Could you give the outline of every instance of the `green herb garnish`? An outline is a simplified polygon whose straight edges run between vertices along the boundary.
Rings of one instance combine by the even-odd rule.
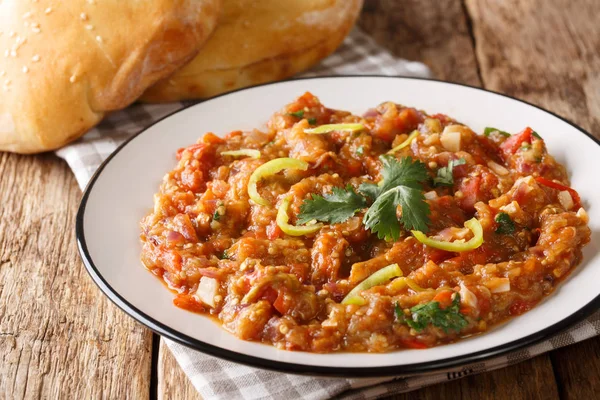
[[[485,136],[489,136],[492,132],[497,132],[503,136],[508,137],[512,136],[511,135],[510,133],[503,131],[493,127],[486,127],[484,130],[484,134]]]
[[[287,115],[293,116],[299,118],[303,118],[305,111],[303,110],[299,110],[297,111],[288,113]]]
[[[308,120],[307,120],[310,125],[315,125],[317,122],[317,118],[308,118]]]
[[[415,306],[410,309],[411,317],[405,317],[398,305],[396,305],[396,314],[400,322],[404,322],[410,327],[419,332],[431,325],[440,328],[447,334],[450,329],[459,332],[468,325],[468,322],[460,312],[460,295],[455,293],[452,303],[449,307],[442,309],[439,302],[433,301]]]
[[[360,146],[356,149],[355,154],[359,156],[363,156],[364,154],[364,146]]]
[[[435,186],[453,186],[454,182],[453,175],[453,167],[460,165],[464,165],[467,161],[463,158],[456,160],[450,160],[447,166],[440,168],[437,172],[437,176],[433,180]]]
[[[532,135],[538,139],[542,139],[542,138],[537,132],[532,130]]]
[[[314,220],[332,223],[340,223],[345,221],[354,215],[354,214],[367,206],[366,199],[355,192],[350,184],[344,188],[334,187],[331,193],[323,196],[312,194],[312,199],[308,199],[303,202],[300,208],[300,212],[298,215],[298,224],[304,224]]]
[[[422,183],[429,178],[425,164],[418,160],[414,161],[409,157],[405,157],[398,161],[395,157],[383,154],[380,158],[383,164],[382,174],[383,180],[378,184],[360,184],[359,191],[364,195],[374,200],[364,217],[363,222],[367,228],[376,233],[380,239],[391,240],[397,240],[400,235],[400,224],[407,230],[413,229],[426,232],[430,211],[429,206],[424,197]],[[399,204],[402,208],[402,215],[398,221],[396,210]]]
[[[513,221],[507,213],[501,212],[496,215],[495,220],[498,226],[494,233],[501,234],[510,234],[514,233],[515,229],[515,225]]]

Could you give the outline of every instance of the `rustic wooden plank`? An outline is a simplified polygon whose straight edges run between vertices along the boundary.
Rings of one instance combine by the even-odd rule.
[[[5,154],[0,155],[0,399],[65,398],[83,399],[104,398],[148,398],[151,363],[151,335],[148,330],[135,323],[105,298],[91,281],[78,257],[73,233],[75,212],[81,195],[72,174],[64,163],[51,155],[31,157]]]
[[[554,380],[552,369],[547,367],[548,361],[543,357],[537,357],[507,368],[484,374],[470,376],[447,383],[427,387],[417,391],[390,397],[390,400],[397,400],[420,399],[426,400],[449,399],[477,399],[481,400],[510,399],[554,399],[558,398],[557,388],[551,384]]]
[[[559,382],[559,387],[561,398],[578,400],[583,399],[590,399],[597,398],[600,391],[600,339],[599,337],[572,345],[568,347],[562,348],[551,353],[551,357],[555,371],[555,374]]]
[[[596,0],[557,0],[550,2],[543,0],[506,0],[501,2],[492,0],[467,0],[467,7],[472,17],[476,43],[476,51],[484,86],[540,105],[567,118],[572,120],[600,138],[600,50],[600,27],[598,20],[600,13],[600,3]]]
[[[467,0],[467,7],[472,17],[476,41],[476,52],[480,65],[481,75],[485,86],[540,105],[573,121],[600,139],[600,44],[600,27],[598,23],[600,4],[597,0],[560,0],[549,2],[542,0],[519,1]],[[572,399],[595,398],[600,391],[600,339],[597,338],[552,352],[551,357],[561,398]]]
[[[157,399],[160,400],[182,399],[189,400],[200,400],[202,399],[187,377],[183,372],[176,360],[162,339],[160,343],[158,360],[157,364],[158,372]]]
[[[435,78],[474,85],[480,85],[475,57],[467,20],[461,0],[367,0],[358,24],[362,29],[368,33],[379,43],[398,57],[423,62],[430,67]]]

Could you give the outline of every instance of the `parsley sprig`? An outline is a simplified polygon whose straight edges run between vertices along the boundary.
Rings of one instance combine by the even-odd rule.
[[[468,322],[460,312],[460,295],[455,293],[451,305],[446,308],[442,309],[438,301],[433,301],[415,306],[410,309],[410,317],[406,316],[396,302],[395,311],[396,315],[399,321],[405,324],[419,332],[431,325],[440,328],[447,334],[450,329],[459,332],[468,325]]]
[[[453,186],[454,182],[453,173],[453,168],[459,165],[464,165],[467,161],[463,158],[456,160],[450,160],[447,166],[440,168],[437,172],[437,176],[433,180],[435,186]]]
[[[345,221],[351,217],[357,212],[366,207],[367,204],[366,199],[355,192],[351,185],[347,185],[346,189],[335,187],[332,189],[332,193],[323,196],[312,194],[312,199],[305,200],[300,207],[300,213],[298,216],[298,223],[303,224],[315,220],[331,223],[340,223]]]
[[[395,212],[399,204],[402,208],[402,214],[399,220],[400,224],[407,230],[413,229],[426,232],[428,228],[430,210],[423,193],[422,183],[429,178],[425,164],[417,160],[413,161],[410,157],[405,157],[398,161],[394,156],[384,155],[379,158],[383,165],[382,173],[383,180],[378,184],[362,184],[359,188],[360,192],[374,201],[364,217],[363,221],[366,227],[376,233],[380,239],[391,240],[398,240],[400,233],[400,226]]]
[[[333,188],[332,193],[322,196],[313,194],[311,199],[305,200],[301,206],[298,223],[303,224],[314,220],[331,223],[338,223],[346,221],[357,212],[367,207],[367,197],[374,202],[368,209],[363,219],[363,224],[381,239],[390,240],[399,240],[401,227],[408,230],[414,229],[426,232],[428,228],[430,210],[423,193],[422,182],[429,180],[426,165],[418,160],[413,161],[410,157],[405,157],[398,161],[393,155],[381,155],[380,159],[382,163],[382,179],[379,184],[365,183],[361,184],[357,194],[349,184],[346,188]],[[396,210],[398,206],[402,207],[401,218],[397,217]]]
[[[516,228],[514,223],[510,216],[507,213],[501,212],[496,215],[495,220],[497,224],[497,229],[496,227],[495,233],[500,234],[510,234],[514,233]]]

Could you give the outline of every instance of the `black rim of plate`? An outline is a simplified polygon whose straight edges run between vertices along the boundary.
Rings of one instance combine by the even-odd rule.
[[[198,102],[193,102],[176,111],[165,116],[139,132],[120,145],[100,166],[90,180],[83,194],[76,218],[76,238],[81,257],[92,280],[111,301],[136,320],[160,335],[186,346],[219,358],[255,367],[289,373],[326,376],[361,377],[408,375],[433,371],[475,363],[534,344],[562,331],[590,315],[600,307],[600,294],[587,304],[564,319],[544,329],[523,338],[488,349],[444,359],[405,365],[360,368],[317,366],[276,361],[247,355],[224,349],[185,335],[145,314],[131,304],[108,284],[94,263],[88,251],[84,230],[84,216],[88,199],[96,181],[108,163],[126,146],[134,139],[156,124],[173,115],[201,103],[242,91],[269,85],[276,85],[291,81],[328,79],[373,78],[432,81],[447,85],[462,86],[508,98],[539,109],[567,123],[600,145],[600,141],[585,130],[559,115],[531,103],[497,92],[464,84],[426,78],[376,75],[343,75],[289,79],[282,81],[258,85],[229,92]]]

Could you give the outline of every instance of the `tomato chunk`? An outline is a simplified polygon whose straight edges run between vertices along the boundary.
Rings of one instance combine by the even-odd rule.
[[[510,137],[499,146],[502,153],[502,155],[505,160],[517,152],[517,150],[521,147],[522,143],[527,142],[531,142],[533,131],[529,126],[520,132]]]
[[[579,209],[581,206],[581,199],[579,195],[575,190],[571,188],[561,184],[542,177],[537,177],[536,180],[539,183],[545,186],[556,189],[562,191],[568,191],[572,198],[575,205],[575,209]]]

